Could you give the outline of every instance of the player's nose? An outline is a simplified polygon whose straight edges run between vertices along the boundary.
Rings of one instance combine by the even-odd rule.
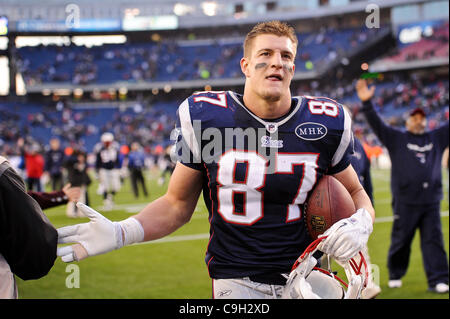
[[[276,53],[272,55],[271,64],[271,66],[277,68],[281,68],[282,66],[282,58],[280,53],[278,52],[276,52]]]

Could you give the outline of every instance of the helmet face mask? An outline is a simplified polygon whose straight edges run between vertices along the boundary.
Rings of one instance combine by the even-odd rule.
[[[282,298],[289,299],[357,299],[361,298],[361,291],[366,286],[368,277],[368,270],[366,262],[360,251],[358,258],[354,257],[346,263],[340,265],[344,268],[347,277],[348,283],[343,280],[333,273],[330,269],[326,270],[318,267],[316,267],[317,261],[312,255],[317,251],[317,246],[325,237],[321,237],[311,243],[296,261],[293,266],[284,289]],[[359,262],[355,261],[359,258]]]

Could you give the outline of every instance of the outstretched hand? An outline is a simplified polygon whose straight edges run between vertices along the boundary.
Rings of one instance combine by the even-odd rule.
[[[68,198],[69,201],[76,202],[78,201],[81,195],[81,188],[79,187],[72,187],[70,183],[69,183],[65,185],[62,190]]]
[[[67,262],[78,261],[90,256],[102,254],[123,247],[122,229],[119,223],[111,221],[90,207],[81,203],[77,203],[77,207],[90,219],[90,222],[68,226],[57,229],[58,233],[58,244],[77,243],[70,246],[58,247],[57,251],[57,255],[61,257],[62,261]]]
[[[367,85],[367,81],[364,79],[359,79],[357,82],[355,87],[356,89],[357,94],[360,100],[363,102],[370,100],[373,96],[375,91],[375,86],[371,86],[370,89]]]

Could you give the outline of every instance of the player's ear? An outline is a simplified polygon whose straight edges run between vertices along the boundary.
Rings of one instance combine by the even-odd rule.
[[[243,57],[240,61],[241,70],[247,78],[248,76],[249,78],[248,68],[249,70],[249,59],[247,57]]]

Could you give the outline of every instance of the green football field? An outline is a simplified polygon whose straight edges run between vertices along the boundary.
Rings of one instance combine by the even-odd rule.
[[[18,279],[19,298],[48,299],[110,298],[117,299],[211,299],[211,283],[204,260],[209,228],[206,208],[201,198],[190,222],[170,236],[158,241],[134,245],[103,255],[89,258],[77,263],[64,263],[58,258],[54,266],[47,276],[39,280],[25,281]],[[375,207],[377,215],[374,231],[369,241],[369,253],[382,289],[379,299],[449,299],[449,294],[434,294],[427,291],[427,285],[422,263],[419,234],[414,239],[408,272],[403,279],[403,288],[389,289],[387,285],[388,277],[386,264],[392,223],[391,196],[389,185],[389,170],[372,170],[372,176],[374,187]],[[116,196],[116,209],[103,214],[111,220],[122,220],[141,210],[147,203],[163,194],[168,183],[158,187],[157,180],[158,172],[147,173],[147,184],[151,193],[149,198],[134,199],[130,189],[129,180],[125,179],[121,192]],[[87,222],[88,218],[72,219],[66,217],[65,206],[45,210],[46,214],[56,228],[77,223]],[[445,193],[442,205],[442,226],[447,257],[449,246],[448,189],[448,175],[446,170],[444,176]],[[100,196],[96,194],[96,181],[90,188],[91,206],[101,212],[102,201]]]

